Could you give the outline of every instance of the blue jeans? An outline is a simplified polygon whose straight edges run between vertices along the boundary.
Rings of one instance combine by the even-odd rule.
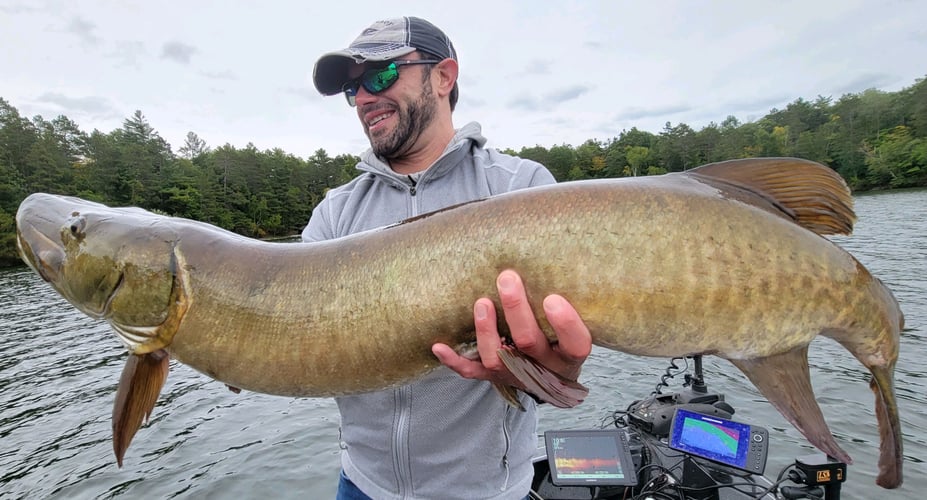
[[[373,500],[365,494],[351,481],[347,478],[343,470],[340,472],[340,479],[336,496],[336,500]]]
[[[346,476],[342,470],[340,474],[339,484],[336,496],[336,500],[373,500],[365,494],[351,481]],[[530,495],[524,498],[524,500],[530,500]]]

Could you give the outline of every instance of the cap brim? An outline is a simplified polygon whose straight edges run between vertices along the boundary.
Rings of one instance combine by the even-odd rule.
[[[370,61],[375,62],[391,60],[417,50],[413,47],[404,46],[389,50],[375,49],[369,50],[347,49],[328,53],[320,57],[314,67],[313,76],[314,85],[319,92],[324,95],[333,95],[341,92],[343,86],[348,80],[348,74],[352,65]]]

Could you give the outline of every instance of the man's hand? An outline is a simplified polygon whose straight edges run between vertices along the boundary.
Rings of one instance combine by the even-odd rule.
[[[497,277],[497,286],[504,315],[516,347],[542,365],[569,380],[576,380],[580,373],[582,364],[591,351],[591,335],[576,310],[560,295],[548,295],[543,302],[545,316],[557,335],[558,344],[552,346],[538,325],[526,296],[525,287],[518,274],[510,270],[505,270]],[[489,298],[481,298],[474,304],[474,320],[480,360],[473,360],[460,356],[446,344],[435,344],[432,348],[434,354],[445,365],[465,378],[487,380],[505,385],[523,388],[498,357],[497,351],[503,344],[497,328],[497,320],[493,303]]]

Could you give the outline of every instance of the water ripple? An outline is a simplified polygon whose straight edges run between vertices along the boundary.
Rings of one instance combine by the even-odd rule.
[[[138,431],[121,470],[116,467],[111,445],[110,416],[115,390],[127,353],[105,324],[89,319],[68,305],[33,273],[25,268],[0,272],[0,494],[0,498],[331,498],[335,490],[339,461],[337,409],[331,399],[289,399],[250,393],[232,394],[224,385],[175,362],[149,424]],[[922,410],[927,400],[924,367],[927,306],[927,190],[858,196],[855,203],[860,219],[853,236],[834,238],[893,289],[907,318],[895,379],[905,441],[906,483],[895,499],[927,490],[927,421]],[[820,405],[838,441],[856,460],[842,493],[847,499],[881,497],[884,492],[874,486],[878,438],[868,377],[861,365],[836,343],[822,338],[812,343],[810,357],[813,381]],[[583,380],[593,391],[580,408],[565,410],[541,407],[541,429],[597,427],[604,417],[653,391],[669,360],[639,358],[596,348],[586,365]],[[705,359],[706,378],[712,389],[724,392],[737,409],[736,418],[768,428],[772,446],[768,469],[773,474],[797,456],[814,452],[801,435],[774,410],[741,373],[725,360]]]

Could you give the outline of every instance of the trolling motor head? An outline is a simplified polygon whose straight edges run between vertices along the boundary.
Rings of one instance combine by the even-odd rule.
[[[736,410],[725,401],[723,394],[710,392],[704,380],[701,355],[693,355],[694,373],[685,375],[684,388],[678,392],[667,394],[660,394],[660,387],[669,385],[665,382],[680,372],[672,372],[679,369],[674,362],[679,358],[674,358],[654,393],[649,398],[633,402],[628,408],[627,413],[630,424],[649,434],[659,437],[664,437],[668,435],[676,409],[681,408],[704,414],[730,419]]]

